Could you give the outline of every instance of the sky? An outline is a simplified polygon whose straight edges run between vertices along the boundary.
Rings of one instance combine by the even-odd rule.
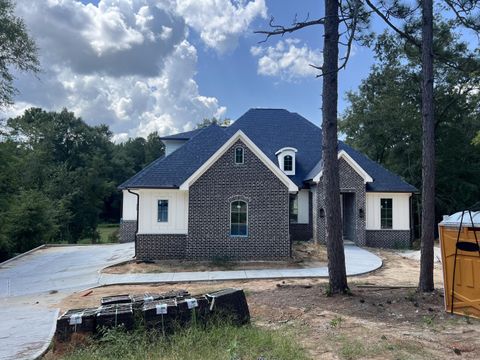
[[[252,33],[256,30],[268,29],[269,20],[273,15],[277,24],[291,25],[296,13],[299,19],[321,17],[323,12],[323,2],[316,0],[107,0],[94,1],[63,0],[17,0],[16,13],[23,18],[38,47],[42,71],[39,75],[16,73],[15,84],[19,91],[14,104],[0,118],[21,114],[25,109],[34,106],[56,111],[66,107],[92,125],[107,124],[113,132],[115,141],[125,141],[128,137],[145,136],[154,131],[162,135],[190,130],[203,119],[211,117],[237,119],[251,107],[283,108],[300,114],[319,126],[321,119],[321,79],[309,64],[322,65],[323,27],[316,26],[282,37],[272,37],[265,42],[265,36]],[[374,60],[371,49],[356,46],[347,68],[339,74],[339,111],[343,112],[348,104],[345,99],[346,91],[357,89],[362,79],[366,77]],[[374,30],[382,30],[377,21],[373,21]]]

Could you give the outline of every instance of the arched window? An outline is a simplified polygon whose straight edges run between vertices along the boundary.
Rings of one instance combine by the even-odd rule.
[[[291,155],[288,155],[284,156],[284,161],[283,163],[284,167],[284,171],[292,171],[293,169],[293,157]]]
[[[242,147],[239,147],[235,148],[235,163],[238,164],[243,164],[244,162],[244,149]]]
[[[247,203],[244,201],[232,201],[231,204],[231,213],[230,234],[233,236],[247,236],[248,230],[247,220],[248,214]]]

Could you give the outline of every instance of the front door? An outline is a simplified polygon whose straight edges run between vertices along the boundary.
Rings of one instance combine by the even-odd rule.
[[[345,240],[354,241],[354,231],[355,227],[354,214],[354,208],[355,200],[354,202],[355,197],[354,193],[341,193],[341,211],[342,217],[343,239]]]

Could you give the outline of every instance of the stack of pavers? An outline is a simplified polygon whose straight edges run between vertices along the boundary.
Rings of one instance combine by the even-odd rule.
[[[226,289],[203,295],[191,296],[186,290],[174,291],[162,294],[153,293],[116,295],[102,298],[100,308],[76,309],[67,311],[57,320],[57,338],[64,341],[69,339],[71,334],[79,332],[93,334],[104,328],[109,328],[121,326],[128,330],[134,329],[136,323],[135,318],[141,317],[145,326],[150,329],[155,329],[164,334],[172,334],[177,327],[186,327],[192,324],[205,325],[213,315],[231,321],[235,324],[242,325],[248,323],[250,318],[247,302],[243,290],[237,289]]]

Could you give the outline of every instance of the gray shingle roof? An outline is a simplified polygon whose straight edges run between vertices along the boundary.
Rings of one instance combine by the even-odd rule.
[[[161,140],[188,140],[190,139],[202,131],[205,128],[200,128],[194,130],[176,134],[171,135],[158,138]]]
[[[293,147],[297,149],[296,158],[296,174],[288,177],[299,187],[303,187],[306,180],[313,178],[321,169],[321,155],[322,133],[320,128],[298,114],[282,109],[250,109],[230,126],[225,129],[215,125],[185,133],[165,137],[161,139],[190,139],[180,148],[168,156],[155,161],[133,177],[122,184],[120,188],[148,187],[153,188],[174,188],[180,185],[232,136],[240,129],[276,164],[277,160],[275,152],[284,147]],[[367,185],[367,191],[416,192],[416,188],[404,181],[398,176],[390,172],[374,161],[340,141],[339,148],[344,150],[375,180]]]
[[[191,140],[186,142],[183,146],[166,157],[159,158],[128,180],[119,186],[120,189],[129,188],[177,188],[220,148],[228,139],[227,135],[223,129],[216,125],[210,125],[199,132]]]

